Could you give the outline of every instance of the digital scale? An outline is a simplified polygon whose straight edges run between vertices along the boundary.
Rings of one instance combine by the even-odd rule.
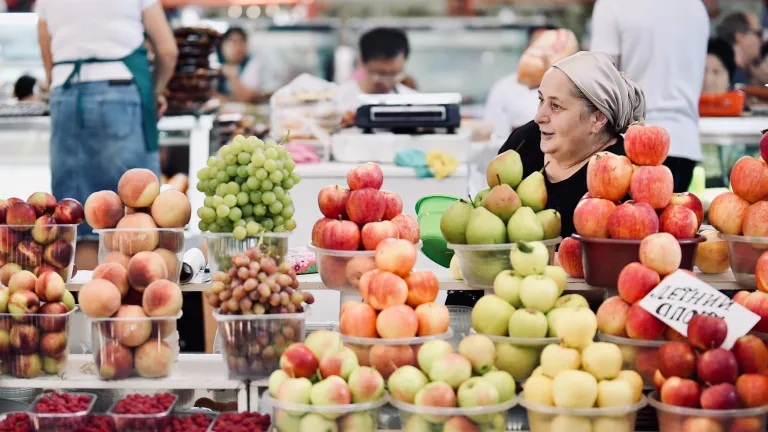
[[[449,134],[455,134],[461,123],[460,109],[461,95],[457,93],[410,93],[408,94],[364,94],[359,96],[360,105],[356,113],[356,126],[366,134],[373,133],[373,129],[385,129],[395,133],[417,134],[428,133],[437,133],[440,129]]]

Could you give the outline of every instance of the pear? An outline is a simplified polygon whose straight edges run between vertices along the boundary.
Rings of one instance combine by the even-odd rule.
[[[452,203],[440,218],[440,229],[443,236],[447,242],[457,244],[467,244],[466,231],[470,216],[474,208],[472,204],[466,200],[461,199]]]
[[[513,150],[509,150],[496,156],[488,165],[486,174],[488,187],[492,187],[501,184],[507,184],[515,189],[521,181],[523,173],[523,165],[519,154]]]
[[[485,199],[490,192],[492,188],[486,188],[477,193],[475,197],[473,202],[475,207],[479,207],[482,206]]]
[[[532,208],[523,206],[518,209],[509,220],[507,224],[507,235],[510,242],[525,241],[541,241],[544,237],[544,231],[541,223]]]
[[[546,188],[545,179],[543,173],[544,167],[541,171],[533,172],[520,183],[516,190],[524,206],[530,207],[536,212],[543,210],[546,205],[548,196]]]
[[[536,216],[539,220],[543,229],[543,239],[552,239],[561,235],[561,215],[555,209],[546,209],[536,213]]]
[[[482,206],[484,207],[500,218],[506,224],[514,213],[521,205],[521,201],[517,194],[512,187],[506,184],[500,184],[492,188],[490,192],[483,201]]]
[[[507,237],[504,222],[498,217],[483,207],[476,207],[470,216],[466,231],[466,239],[468,244],[505,244]]]

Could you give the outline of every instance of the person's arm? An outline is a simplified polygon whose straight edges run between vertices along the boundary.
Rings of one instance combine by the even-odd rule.
[[[246,66],[241,75],[235,66],[230,65],[226,65],[222,68],[222,72],[225,76],[231,88],[229,99],[233,101],[245,103],[254,103],[259,100],[260,92],[258,91],[259,71],[259,66],[258,62],[251,60]]]
[[[178,54],[178,48],[173,33],[167,20],[163,9],[159,2],[152,2],[142,11],[142,21],[155,53],[154,83],[156,98],[158,102],[158,115],[160,116],[164,113],[166,106],[164,93],[168,82],[173,74]]]
[[[597,0],[594,6],[592,17],[591,51],[596,51],[603,52],[613,57],[616,66],[620,69],[621,41],[621,36],[619,27],[619,23],[623,18],[616,13],[615,3],[610,0]]]
[[[46,77],[46,85],[50,85],[51,81],[53,62],[51,48],[51,36],[48,30],[47,21],[40,19],[38,21],[38,38],[45,71]]]

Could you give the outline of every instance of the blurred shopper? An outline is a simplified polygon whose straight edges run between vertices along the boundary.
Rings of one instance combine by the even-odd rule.
[[[669,132],[671,144],[669,155],[664,163],[673,172],[675,192],[687,191],[697,162],[702,160],[703,156],[699,136],[699,123],[698,105],[703,85],[710,23],[705,5],[699,0],[646,0],[639,2],[632,0],[598,0],[595,5],[592,18],[592,50],[604,52],[614,57],[618,68],[641,86],[645,93],[647,112],[645,123],[663,127]]]
[[[732,79],[732,84],[747,84],[749,81],[749,73],[751,67],[760,57],[762,42],[763,29],[756,15],[740,11],[734,12],[724,17],[717,26],[717,36],[729,42],[733,47],[737,68]]]
[[[101,190],[116,190],[120,176],[130,168],[149,168],[160,177],[157,121],[168,106],[163,93],[174,69],[177,56],[177,46],[161,5],[157,0],[126,1],[122,0],[37,0],[37,13],[39,17],[38,33],[42,56],[51,90],[51,161],[52,191],[57,198],[74,198],[83,203],[91,193]],[[78,269],[90,269],[95,263],[95,242],[78,244]],[[153,44],[156,55],[153,74],[150,68],[144,43],[145,32]],[[77,232],[81,239],[89,239],[92,230],[84,223]]]
[[[709,94],[718,94],[730,91],[732,78],[735,72],[736,66],[733,49],[731,45],[723,39],[717,38],[712,38],[708,43],[704,81],[702,89],[702,93]]]
[[[759,58],[751,69],[750,78],[750,85],[763,86],[768,84],[768,42],[763,44]]]
[[[32,101],[36,99],[34,90],[37,81],[34,77],[27,75],[23,75],[18,79],[14,85],[13,97],[21,102]]]
[[[260,83],[260,63],[248,55],[248,45],[247,34],[242,28],[232,27],[223,34],[218,53],[220,63],[222,64],[221,71],[223,78],[219,80],[218,93],[217,97],[223,101],[230,101],[246,103],[255,103],[261,98],[258,90]]]

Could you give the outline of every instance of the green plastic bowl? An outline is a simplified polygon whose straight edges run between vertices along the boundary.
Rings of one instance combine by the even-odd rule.
[[[416,203],[415,208],[417,216],[427,213],[437,213],[442,214],[451,204],[459,199],[459,197],[455,196],[439,194],[429,195],[423,197]]]
[[[421,239],[423,243],[422,252],[432,261],[445,268],[449,268],[451,259],[454,253],[452,250],[447,248],[447,243],[440,230],[440,220],[443,214],[451,204],[459,199],[459,197],[447,195],[429,195],[421,198],[417,203],[415,207],[420,230]]]

